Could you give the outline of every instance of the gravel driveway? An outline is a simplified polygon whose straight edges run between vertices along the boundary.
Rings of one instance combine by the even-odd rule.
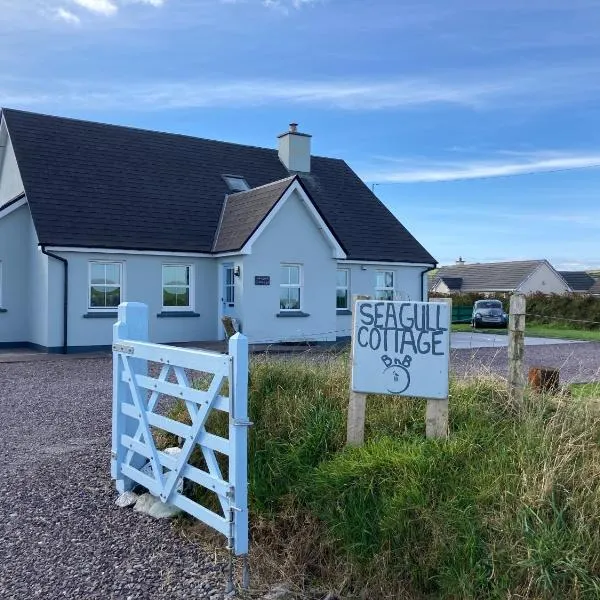
[[[594,342],[582,342],[584,343],[539,345],[525,347],[525,367],[538,366],[559,368],[561,383],[580,383],[592,381],[600,381],[600,343]],[[507,376],[508,365],[507,348],[475,348],[475,349],[451,350],[451,368],[453,373],[459,376],[487,373],[497,374],[503,377]]]
[[[111,358],[31,362],[0,364],[0,406],[2,475],[0,481],[0,600],[33,598],[81,600],[96,599],[203,599],[222,598],[224,581],[220,567],[197,546],[180,538],[171,523],[152,519],[129,510],[114,507],[116,494],[110,478],[111,382]]]

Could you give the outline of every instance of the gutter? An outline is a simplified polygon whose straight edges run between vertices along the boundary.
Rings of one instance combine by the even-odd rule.
[[[421,297],[421,301],[425,301],[425,281],[427,274],[428,273],[436,268],[437,265],[428,268],[422,272],[422,276]],[[428,290],[428,285],[427,288]]]
[[[41,251],[43,254],[56,259],[63,263],[64,271],[63,302],[63,336],[62,353],[67,355],[68,347],[68,260],[52,252],[46,250],[45,245],[40,245]]]

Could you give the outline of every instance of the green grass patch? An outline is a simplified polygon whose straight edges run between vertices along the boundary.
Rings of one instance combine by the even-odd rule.
[[[590,383],[572,384],[570,387],[571,395],[577,398],[583,398],[600,399],[600,382],[588,382]]]
[[[542,325],[532,324],[526,326],[526,335],[537,337],[541,337],[585,341],[600,341],[600,330],[596,330],[574,329],[558,325]],[[452,324],[452,332],[465,332],[495,334],[507,334],[507,328],[482,328],[474,329],[468,324]]]
[[[490,377],[451,383],[451,435],[448,441],[425,440],[424,401],[378,396],[368,398],[365,446],[357,449],[344,447],[349,374],[347,357],[320,361],[258,357],[251,362],[250,405],[249,485],[252,529],[252,570],[259,579],[275,581],[288,578],[300,586],[312,581],[339,591],[346,598],[543,599],[596,599],[600,597],[600,416],[585,402],[574,402],[569,396],[529,398],[518,410],[509,403],[504,386]]]

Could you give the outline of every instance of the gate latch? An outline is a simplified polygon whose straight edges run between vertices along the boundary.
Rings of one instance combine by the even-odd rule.
[[[134,353],[134,347],[130,345],[119,343],[113,343],[112,348],[113,352],[123,353],[124,354],[133,355]]]

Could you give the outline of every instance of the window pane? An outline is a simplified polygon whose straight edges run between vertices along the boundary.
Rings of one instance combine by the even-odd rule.
[[[90,296],[90,307],[96,307],[100,308],[106,306],[105,293],[105,289],[102,287],[98,287],[92,286]]]
[[[393,276],[393,272],[385,272],[385,287],[393,287],[394,285]]]
[[[167,307],[171,307],[176,306],[176,296],[171,289],[167,288],[163,288],[163,306]]]
[[[348,283],[348,271],[344,269],[337,271],[337,286],[340,287],[347,287]]]
[[[106,284],[116,285],[116,286],[120,285],[120,265],[114,264],[106,264],[105,267],[106,273],[105,278]]]
[[[230,269],[229,266],[226,270],[226,281],[227,285],[232,285],[234,281],[234,271],[232,267]]]
[[[377,300],[384,300],[382,301],[390,300],[394,300],[393,296],[394,294],[393,290],[378,290],[375,295]]]
[[[189,285],[189,267],[183,266],[163,266],[163,285],[168,285],[185,286]]]
[[[233,285],[230,285],[226,286],[226,302],[232,304],[230,303],[234,303],[235,289]]]
[[[382,272],[377,272],[376,277],[376,286],[377,288],[381,288],[385,287],[385,274]]]
[[[299,285],[300,283],[300,268],[297,266],[291,266],[290,268],[289,266],[290,272],[290,284],[295,285]]]
[[[348,294],[347,290],[343,289],[338,289],[337,291],[336,308],[341,309],[348,309]]]
[[[117,307],[120,303],[120,287],[106,287],[105,289],[106,307]]]
[[[289,288],[289,304],[290,304],[289,308],[293,310],[300,310],[300,288]]]
[[[282,266],[281,269],[281,278],[280,280],[281,284],[289,284],[290,282],[290,267],[286,266]]]
[[[176,306],[185,307],[189,306],[189,288],[174,288],[176,296]]]
[[[97,263],[91,263],[90,271],[91,277],[91,284],[105,284],[105,265]]]

